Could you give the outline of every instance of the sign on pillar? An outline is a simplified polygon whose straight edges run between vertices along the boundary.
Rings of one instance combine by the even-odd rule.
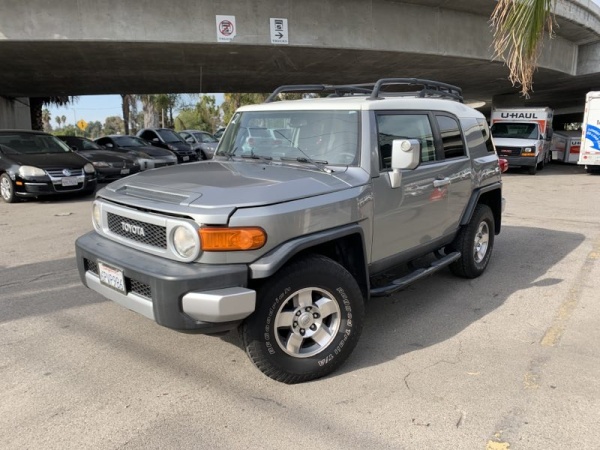
[[[284,18],[270,18],[270,28],[271,44],[289,44],[288,35],[288,20]]]
[[[220,42],[231,42],[236,35],[237,30],[236,27],[235,16],[216,15],[217,41]]]

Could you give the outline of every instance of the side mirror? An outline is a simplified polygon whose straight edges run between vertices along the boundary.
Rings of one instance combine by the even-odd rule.
[[[396,188],[400,186],[401,182],[401,170],[411,170],[416,168],[419,164],[421,156],[421,146],[417,139],[397,139],[392,141],[392,156],[390,178],[391,187]]]
[[[104,145],[106,148],[110,148],[109,149],[114,147],[112,143],[107,143]]]
[[[158,143],[160,142],[158,138],[154,137],[156,138],[152,138],[151,141],[153,143]]]
[[[78,151],[78,150],[77,146],[73,145],[72,147],[71,145],[71,149],[74,151]]]

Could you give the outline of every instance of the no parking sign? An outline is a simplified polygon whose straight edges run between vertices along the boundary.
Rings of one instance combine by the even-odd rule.
[[[232,41],[236,34],[236,29],[235,16],[216,15],[217,42],[228,42]]]

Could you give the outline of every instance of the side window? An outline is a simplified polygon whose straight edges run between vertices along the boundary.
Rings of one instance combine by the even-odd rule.
[[[148,141],[150,141],[155,137],[153,132],[148,130],[146,131],[145,131],[139,136]]]
[[[426,162],[435,161],[436,157],[432,131],[428,115],[424,114],[377,114],[378,141],[380,156],[380,164],[382,169],[387,169],[391,168],[391,162],[392,142],[396,139],[414,139],[418,140],[421,146],[421,162]]]
[[[440,115],[436,115],[437,122],[439,127],[442,141],[443,151],[445,159],[455,158],[465,156],[465,149],[459,125],[456,119],[448,116]]]
[[[496,153],[495,149],[489,128],[487,122],[483,119],[477,119],[478,122],[481,130],[486,147],[488,152],[491,153]]]

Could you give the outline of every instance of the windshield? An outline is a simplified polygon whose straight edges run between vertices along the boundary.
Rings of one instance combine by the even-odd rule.
[[[284,111],[244,112],[236,114],[223,137],[217,155],[248,157],[284,161],[314,162],[335,165],[358,165],[359,112],[354,110],[334,111]]]
[[[0,133],[0,144],[10,148],[17,153],[28,154],[55,153],[67,153],[72,151],[68,145],[54,136],[41,134],[12,132],[10,133]]]
[[[157,132],[166,143],[169,143],[180,142],[184,141],[178,134],[171,130],[157,130]]]
[[[194,133],[194,135],[199,142],[206,143],[216,143],[219,141],[211,135],[207,133]]]
[[[140,138],[131,136],[124,136],[120,137],[114,137],[113,139],[118,146],[123,147],[139,147],[146,146],[150,145]]]
[[[532,139],[539,139],[538,125],[534,123],[511,123],[499,122],[492,125],[491,130],[492,136],[496,138]]]

